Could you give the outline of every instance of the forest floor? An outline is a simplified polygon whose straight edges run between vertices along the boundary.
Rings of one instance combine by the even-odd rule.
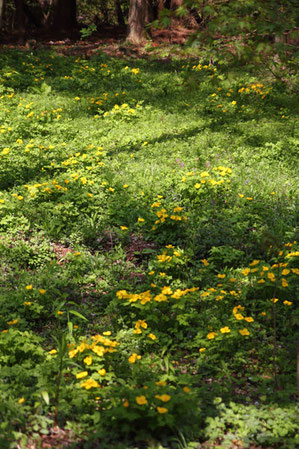
[[[218,55],[210,65],[210,52],[157,38],[138,49],[109,34],[84,41],[67,39],[6,43],[0,53],[0,445],[4,449],[72,448],[77,449],[295,449],[298,445],[298,409],[296,403],[296,331],[298,324],[298,186],[297,169],[298,147],[297,106],[292,83],[284,83],[263,68],[229,63]]]

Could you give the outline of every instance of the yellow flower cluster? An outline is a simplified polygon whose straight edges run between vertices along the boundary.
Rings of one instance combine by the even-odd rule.
[[[271,89],[273,89],[271,87],[267,89],[266,89],[264,84],[260,83],[252,83],[241,87],[238,89],[238,93],[243,94],[248,94],[253,93],[259,95],[262,99],[266,98],[264,97],[269,94]]]
[[[141,334],[142,332],[141,328],[146,329],[147,329],[148,325],[147,324],[144,320],[138,320],[135,324],[135,328],[133,333],[136,334]]]
[[[137,362],[136,361],[141,359],[141,355],[136,354],[138,353],[133,353],[129,358],[129,360],[128,358],[129,363],[133,364]]]
[[[138,301],[143,305],[149,302],[153,301],[160,302],[164,302],[169,300],[169,298],[178,299],[190,293],[197,291],[199,289],[196,287],[190,288],[184,289],[186,290],[176,289],[174,292],[169,286],[165,286],[161,289],[161,293],[154,295],[148,290],[144,292],[137,294],[130,294],[125,290],[121,290],[116,293],[116,295],[120,300],[125,299],[130,303],[134,303]],[[135,332],[138,333],[140,332]]]
[[[192,172],[188,172],[180,179],[183,183],[187,182],[188,178],[196,177],[197,182],[193,185],[196,190],[202,189],[203,187],[208,185],[213,186],[217,186],[225,183],[230,185],[231,180],[226,178],[230,178],[232,171],[229,167],[219,166],[212,168],[211,173],[207,171],[199,172],[194,171]]]
[[[100,357],[103,357],[107,353],[112,353],[116,351],[115,347],[119,345],[118,341],[112,340],[107,338],[102,335],[95,335],[90,338],[94,341],[90,344],[85,341],[82,342],[69,351],[69,358],[73,358],[79,353],[81,353],[87,350],[90,350]],[[85,364],[91,364],[92,359],[88,357],[84,358],[89,362]]]
[[[155,225],[159,224],[165,222],[167,218],[174,221],[187,221],[187,217],[183,215],[178,215],[179,212],[180,214],[183,210],[183,208],[178,206],[174,207],[172,212],[167,211],[164,206],[163,207],[157,211],[155,213],[158,219],[155,221]],[[154,202],[151,206],[151,208],[161,207],[161,202]],[[156,228],[154,225],[154,231]]]

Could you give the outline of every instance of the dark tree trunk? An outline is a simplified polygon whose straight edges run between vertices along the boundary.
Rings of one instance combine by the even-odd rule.
[[[34,26],[38,28],[42,28],[47,26],[49,17],[50,13],[49,9],[46,13],[45,3],[41,0],[38,0],[37,2],[29,4],[23,3],[23,8],[30,25],[32,24]]]
[[[14,29],[15,33],[21,36],[24,36],[26,31],[25,20],[25,16],[23,0],[15,0],[15,12]]]
[[[146,14],[147,8],[147,0],[130,0],[129,18],[128,19],[129,32],[126,40],[132,43],[138,45],[145,39],[145,27],[147,12]]]
[[[65,32],[69,31],[76,27],[77,23],[76,16],[76,0],[54,0],[54,5],[53,22],[52,27],[54,31]]]
[[[2,25],[2,21],[4,6],[4,0],[0,0],[0,29]]]
[[[125,22],[122,10],[120,5],[120,1],[118,0],[114,0],[115,7],[115,11],[117,16],[118,23],[120,26],[124,26],[125,24]]]

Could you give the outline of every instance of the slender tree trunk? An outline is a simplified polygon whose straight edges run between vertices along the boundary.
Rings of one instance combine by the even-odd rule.
[[[69,31],[75,27],[77,22],[76,21],[76,0],[54,0],[54,5],[53,24],[52,26],[53,30],[63,32]]]
[[[115,10],[118,22],[118,23],[120,26],[124,26],[125,24],[125,22],[122,10],[120,5],[120,1],[118,0],[114,0]]]
[[[147,4],[147,0],[130,0],[130,5],[128,21],[129,31],[127,38],[127,42],[128,41],[134,44],[139,45],[145,38],[144,33],[145,35],[145,24]]]
[[[25,23],[25,14],[24,9],[23,0],[15,0],[15,13],[14,30],[18,35],[23,36],[24,36],[26,30]]]
[[[0,0],[0,29],[2,25],[3,10],[4,8],[4,0]]]

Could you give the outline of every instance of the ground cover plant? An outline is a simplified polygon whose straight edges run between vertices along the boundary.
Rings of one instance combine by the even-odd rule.
[[[0,55],[0,269],[0,447],[149,448],[249,447],[294,448],[298,445],[298,424],[296,404],[296,301],[298,272],[297,213],[297,172],[298,136],[296,128],[296,102],[292,87],[250,68],[228,66],[221,59],[213,66],[206,57],[162,59],[115,59],[99,51],[88,60],[81,55],[70,56],[42,48],[38,51],[3,50]]]

